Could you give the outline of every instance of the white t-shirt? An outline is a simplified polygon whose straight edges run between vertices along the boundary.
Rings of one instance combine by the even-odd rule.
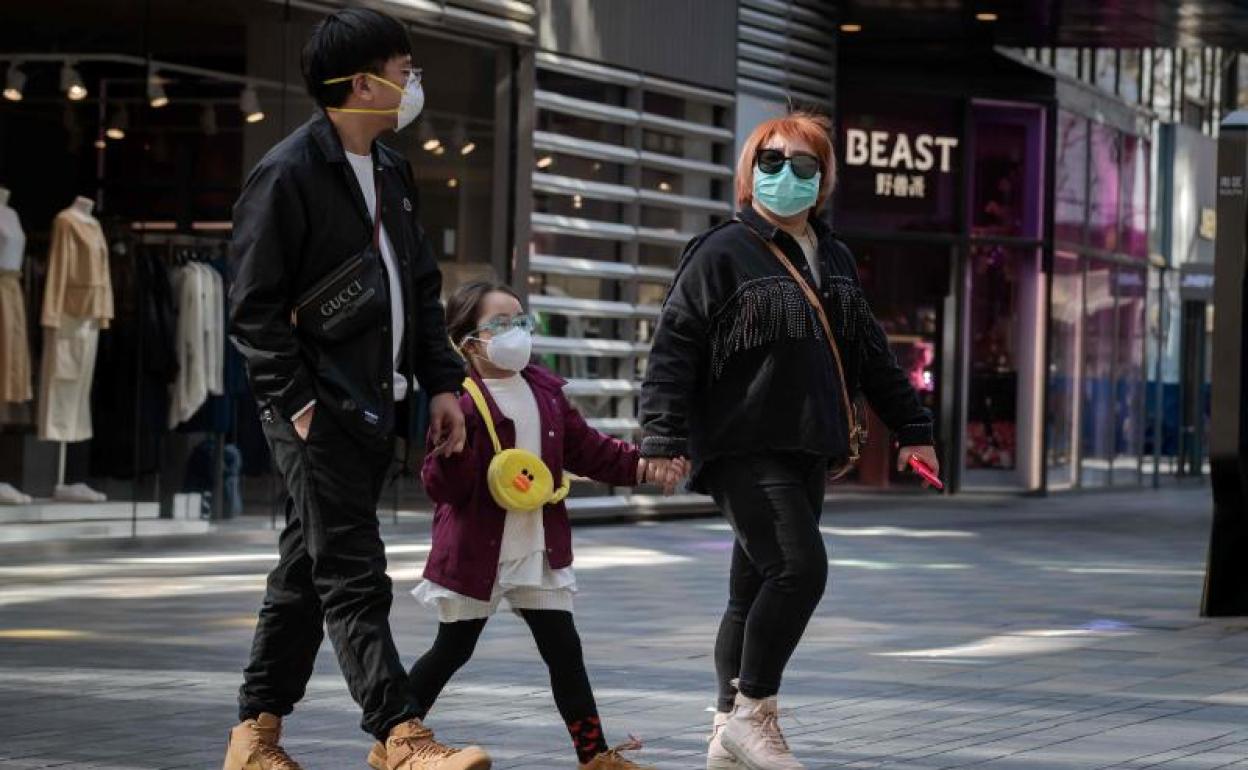
[[[389,286],[393,356],[395,364],[395,371],[393,375],[393,394],[396,401],[406,399],[408,387],[407,379],[397,371],[401,358],[401,350],[405,326],[402,289],[399,283],[400,274],[393,253],[392,246],[383,224],[380,230],[380,250],[387,274]],[[359,155],[347,152],[346,155],[356,176],[365,200],[370,218],[376,218],[376,189],[372,158],[368,155]]]
[[[809,240],[804,236],[795,239],[801,248],[806,259],[813,277],[814,284],[816,288],[821,288],[821,272],[818,260],[818,244],[817,237],[813,231],[808,228]]]
[[[511,420],[516,428],[516,448],[525,449],[541,457],[541,421],[536,399],[527,381],[520,374],[503,379],[485,379],[485,384],[503,416]],[[500,562],[516,561],[545,550],[544,528],[541,508],[533,511],[507,511],[500,553]]]

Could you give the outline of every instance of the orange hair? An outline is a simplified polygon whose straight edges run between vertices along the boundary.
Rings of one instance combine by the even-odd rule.
[[[755,160],[758,149],[775,136],[780,136],[790,142],[800,141],[809,146],[820,161],[822,175],[820,189],[815,208],[819,209],[825,204],[835,185],[837,167],[835,154],[830,135],[832,126],[829,117],[809,112],[795,112],[783,117],[766,120],[754,129],[744,143],[737,163],[735,189],[738,208],[743,209],[752,204]]]

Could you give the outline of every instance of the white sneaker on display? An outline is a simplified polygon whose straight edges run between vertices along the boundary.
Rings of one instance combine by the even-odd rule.
[[[709,740],[706,766],[707,770],[745,770],[745,766],[738,761],[734,756],[725,749],[722,743],[722,731],[729,719],[730,714],[717,711],[714,716],[713,731]]]
[[[85,484],[78,483],[71,485],[58,485],[54,491],[54,499],[61,502],[84,503],[99,503],[107,501],[107,496],[92,489]]]
[[[760,700],[754,700],[738,693],[736,700],[736,706],[720,733],[723,748],[737,759],[747,770],[804,770],[804,766],[793,756],[779,726],[779,715],[778,700],[775,696]]]
[[[33,498],[23,493],[8,483],[0,483],[0,505],[21,505],[33,503]]]

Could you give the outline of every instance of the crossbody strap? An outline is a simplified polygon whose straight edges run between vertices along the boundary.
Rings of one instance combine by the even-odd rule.
[[[375,179],[375,208],[374,227],[372,241],[374,248],[380,250],[380,230],[382,215],[381,180],[379,174],[381,172],[374,171]]]
[[[470,378],[464,378],[463,387],[469,393],[484,421],[496,454],[501,453],[502,449],[492,418],[489,407],[480,388],[475,381]]]
[[[825,311],[814,290],[775,242],[766,239],[742,220],[743,226],[753,235],[764,243],[777,260],[788,272],[801,289],[808,302],[818,317],[827,339],[838,371],[841,392],[850,436],[854,433],[856,420],[847,387],[845,373],[840,351]]]

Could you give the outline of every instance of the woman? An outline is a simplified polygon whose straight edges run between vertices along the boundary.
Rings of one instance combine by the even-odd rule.
[[[658,325],[642,394],[643,456],[655,462],[688,456],[693,462],[692,489],[711,494],[736,533],[730,576],[730,597],[714,649],[720,696],[708,758],[708,769],[800,770],[779,728],[777,700],[782,674],[825,590],[828,561],[819,526],[827,472],[849,457],[849,415],[841,380],[841,369],[849,393],[862,393],[900,442],[899,469],[914,455],[938,472],[930,418],[890,351],[885,334],[872,315],[861,290],[852,256],[818,215],[834,188],[835,162],[827,118],[801,113],[764,122],[748,137],[738,162],[736,189],[739,216],[700,235],[686,249]],[[808,297],[819,299],[839,348],[840,364],[826,337],[822,320]]]

